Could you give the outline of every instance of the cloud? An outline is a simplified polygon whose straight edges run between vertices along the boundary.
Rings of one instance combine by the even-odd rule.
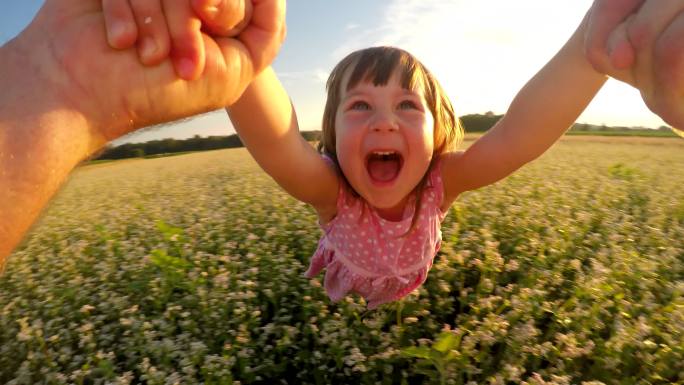
[[[593,0],[560,0],[544,2],[536,0],[392,0],[383,3],[382,12],[371,25],[363,25],[349,33],[331,54],[330,60],[337,62],[352,51],[372,46],[383,45],[398,46],[412,53],[425,64],[442,84],[460,113],[481,112],[489,110],[504,112],[519,89],[558,51],[575,29]],[[645,109],[639,97],[622,89],[611,93],[614,84],[608,84],[581,119],[587,121],[622,122],[620,110],[627,110],[628,105],[647,119],[654,119]],[[638,125],[655,126],[651,124],[639,122]],[[607,117],[597,118],[604,111]]]
[[[411,46],[415,46],[418,41],[422,40],[435,26],[435,19],[439,18],[440,14],[450,13],[453,9],[456,2],[446,2],[418,0],[396,0],[388,3],[380,20],[373,27],[355,31],[356,33],[345,41],[332,53],[333,59],[338,60],[353,51],[370,46],[387,45],[400,46],[407,49]]]
[[[316,82],[323,83],[327,80],[328,74],[327,72],[321,69],[316,69],[312,70],[298,71],[280,72],[276,72],[280,80],[285,83],[297,82],[306,81],[312,81]]]
[[[327,82],[327,80],[329,76],[329,72],[319,69],[315,71],[315,75],[316,77],[319,82],[323,83]]]

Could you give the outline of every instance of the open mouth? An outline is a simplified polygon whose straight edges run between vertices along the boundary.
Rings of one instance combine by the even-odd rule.
[[[378,183],[385,183],[392,182],[399,174],[403,165],[403,157],[399,152],[393,151],[373,151],[366,157],[366,167],[369,175],[372,181]]]

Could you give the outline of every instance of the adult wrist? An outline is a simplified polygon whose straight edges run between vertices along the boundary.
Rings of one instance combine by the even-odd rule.
[[[107,140],[93,127],[91,122],[77,109],[71,103],[66,79],[60,79],[59,70],[50,55],[48,45],[37,43],[38,39],[30,40],[30,31],[26,30],[0,48],[0,87],[3,91],[0,97],[0,123],[8,136],[16,143],[19,137],[30,137],[35,146],[45,145],[44,141],[64,140],[76,146],[81,157],[85,158],[106,144]]]

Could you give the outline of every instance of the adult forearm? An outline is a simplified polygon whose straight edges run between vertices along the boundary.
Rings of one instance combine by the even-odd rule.
[[[87,123],[83,116],[68,108],[58,98],[51,96],[50,84],[41,78],[40,69],[24,56],[21,45],[15,40],[0,48],[0,87],[3,91],[0,95],[0,265],[4,264],[6,258],[21,240],[26,231],[37,218],[43,208],[63,183],[72,169],[81,161],[104,144],[104,140],[93,136]]]

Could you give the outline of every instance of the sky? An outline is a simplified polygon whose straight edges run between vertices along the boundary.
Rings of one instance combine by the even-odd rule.
[[[288,36],[273,66],[293,101],[302,131],[319,129],[325,98],[325,80],[336,63],[353,50],[378,45],[391,45],[403,48],[417,56],[435,75],[445,89],[459,115],[491,111],[502,115],[518,91],[558,50],[576,28],[592,1],[588,0],[353,0],[290,0],[287,5]],[[580,117],[577,122],[614,126],[639,126],[656,128],[665,124],[660,118],[648,110],[636,90],[617,81],[610,80]],[[171,137],[180,139],[194,136],[225,135],[235,133],[224,111],[218,111],[158,127],[147,128],[118,140],[115,144],[144,141]],[[13,37],[29,23],[44,1],[38,0],[9,1],[0,15],[0,45]]]

